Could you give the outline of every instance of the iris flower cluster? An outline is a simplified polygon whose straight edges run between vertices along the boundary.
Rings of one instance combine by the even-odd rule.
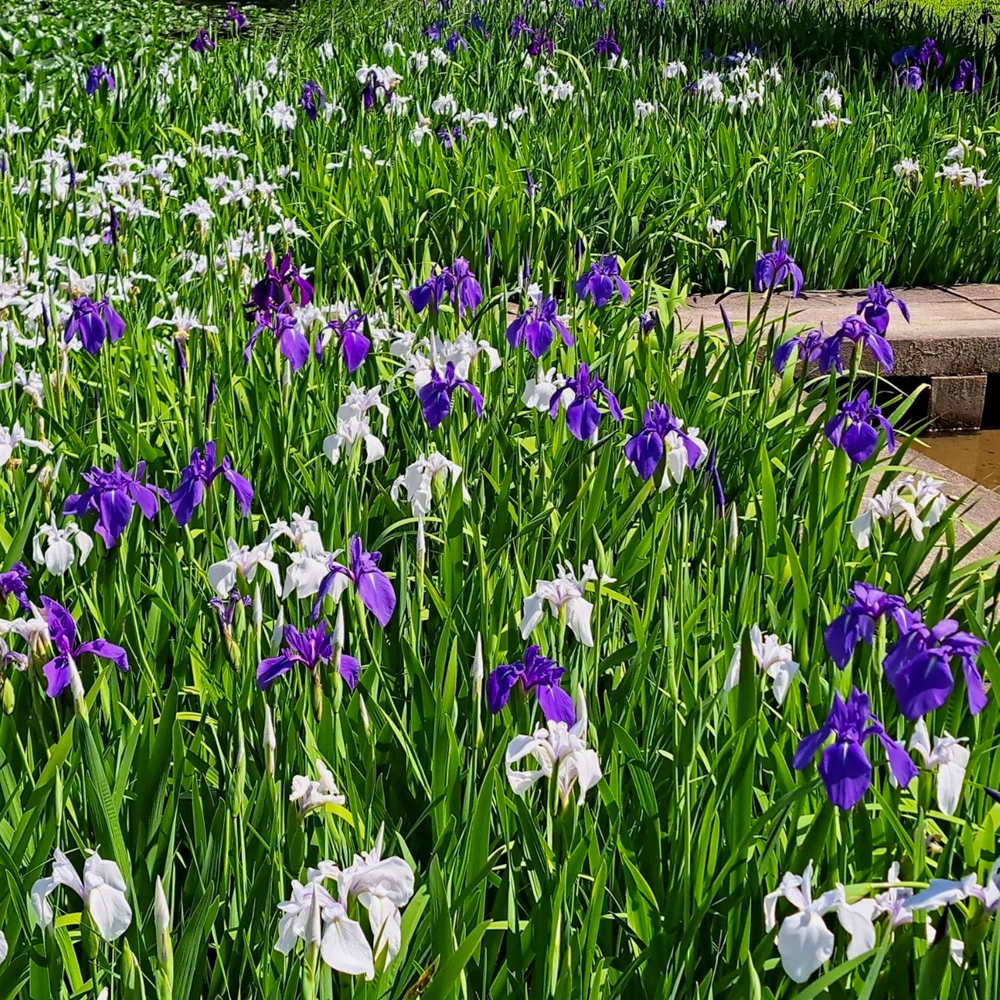
[[[970,713],[977,714],[986,706],[986,692],[975,660],[986,642],[961,630],[955,619],[944,619],[931,627],[924,622],[921,611],[908,609],[902,597],[890,594],[862,581],[854,583],[840,615],[824,630],[826,651],[841,670],[849,664],[859,643],[873,645],[879,621],[895,624],[897,637],[881,664],[904,717],[918,722],[910,746],[920,751],[929,767],[962,763],[963,757],[952,748],[960,742],[950,738],[937,740],[933,750],[922,716],[944,706],[955,687],[952,664],[957,659],[964,675]],[[847,811],[860,801],[872,782],[872,768],[863,746],[874,735],[885,749],[894,781],[905,788],[918,772],[903,746],[889,736],[880,720],[871,713],[869,696],[853,687],[846,703],[836,692],[825,724],[801,741],[792,760],[795,768],[803,771],[832,735],[835,741],[824,748],[818,769],[831,803]],[[940,792],[953,811],[962,780],[952,781],[950,771]]]
[[[894,356],[892,348],[884,335],[887,324],[879,326],[869,321],[866,314],[846,317],[833,334],[827,336],[822,327],[791,337],[776,348],[773,358],[773,364],[777,373],[783,373],[793,351],[797,350],[799,361],[816,361],[821,373],[825,374],[832,368],[841,374],[844,370],[842,352],[843,347],[848,344],[867,348],[886,372],[891,373],[894,365]],[[870,296],[878,288],[890,300],[904,307],[900,300],[879,284],[868,291]],[[883,318],[884,307],[876,306],[871,310],[881,324]]]
[[[457,309],[460,319],[467,312],[473,315],[483,300],[483,295],[481,287],[467,260],[463,258],[457,258],[451,266],[443,269],[437,268],[427,280],[410,290],[408,295],[412,308],[419,315],[429,307],[436,313],[440,311],[442,303],[452,301]]]
[[[498,666],[490,674],[486,682],[487,703],[491,712],[496,715],[503,709],[515,689],[520,689],[524,694],[534,690],[540,707],[546,720],[563,723],[571,727],[577,718],[572,697],[558,685],[566,670],[543,655],[538,645],[531,645],[526,650],[522,659],[511,663]]]
[[[960,630],[955,619],[944,619],[931,627],[924,622],[921,611],[908,609],[903,599],[860,581],[852,585],[849,592],[850,602],[843,604],[841,613],[824,631],[826,649],[839,668],[844,669],[850,662],[858,643],[873,644],[876,624],[883,619],[896,625],[898,638],[885,657],[883,669],[896,695],[903,714],[913,720],[944,705],[955,686],[950,663],[957,658],[964,676],[970,713],[978,714],[986,706],[986,692],[976,662],[979,652],[987,644],[980,639]]]
[[[248,362],[261,332],[266,328],[272,331],[282,354],[288,361],[293,371],[298,371],[308,359],[310,346],[294,315],[294,308],[306,306],[313,300],[314,288],[293,261],[289,251],[275,267],[272,253],[268,251],[265,260],[265,276],[254,285],[246,309],[249,317],[257,322],[244,351],[244,359]]]

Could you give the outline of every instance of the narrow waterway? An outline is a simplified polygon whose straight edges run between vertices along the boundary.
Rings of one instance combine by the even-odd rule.
[[[988,488],[1000,492],[1000,428],[964,434],[945,434],[927,435],[923,440],[924,447],[920,448],[920,453],[966,477]]]

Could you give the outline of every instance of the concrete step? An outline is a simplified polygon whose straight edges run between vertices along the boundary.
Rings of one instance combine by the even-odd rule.
[[[968,285],[907,289],[893,289],[908,305],[912,322],[907,324],[892,306],[888,337],[895,354],[894,376],[926,379],[930,386],[929,415],[940,429],[975,429],[981,426],[986,397],[987,375],[1000,373],[1000,285]],[[822,323],[828,333],[835,331],[843,318],[854,313],[856,303],[864,297],[864,290],[834,290],[830,291],[805,291],[796,299],[786,292],[773,293],[768,310],[769,319],[786,322],[789,335],[797,330],[817,327]],[[732,292],[722,295],[693,295],[679,311],[683,327],[695,331],[703,321],[706,326],[718,326],[722,305],[737,328],[758,315],[767,297],[763,293]]]

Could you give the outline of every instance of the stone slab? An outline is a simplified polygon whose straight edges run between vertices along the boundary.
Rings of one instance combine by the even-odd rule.
[[[897,290],[910,308],[911,322],[907,324],[894,314],[887,334],[896,355],[896,376],[976,376],[1000,372],[1000,285],[969,285]],[[864,296],[862,290],[822,290],[804,292],[798,299],[783,291],[772,295],[767,316],[784,330],[807,329],[821,325],[831,333],[845,316],[854,313],[857,301]],[[721,305],[736,325],[736,337],[741,335],[740,327],[759,314],[768,296],[762,293],[733,292],[720,295],[692,295],[679,311],[683,328],[696,332],[703,322],[706,327],[721,326]]]
[[[987,376],[983,375],[971,376],[940,376],[930,379],[930,391],[929,414],[933,420],[936,429],[950,429],[975,430],[981,427],[986,395]]]

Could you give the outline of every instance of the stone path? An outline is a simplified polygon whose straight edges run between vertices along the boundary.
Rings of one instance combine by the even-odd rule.
[[[1000,285],[967,285],[961,286],[895,290],[907,303],[912,319],[908,325],[894,314],[887,334],[895,352],[894,376],[926,378],[930,385],[929,415],[940,428],[975,429],[981,426],[986,399],[987,375],[1000,373]],[[774,295],[767,315],[780,321],[787,309],[789,328],[813,328],[822,323],[828,332],[835,330],[841,320],[855,311],[855,304],[865,293],[853,290],[804,292],[797,300],[782,291]],[[703,320],[706,326],[717,326],[720,321],[719,305],[723,305],[734,323],[742,323],[759,312],[766,295],[734,292],[723,295],[693,295],[679,312],[685,328],[697,330]]]

